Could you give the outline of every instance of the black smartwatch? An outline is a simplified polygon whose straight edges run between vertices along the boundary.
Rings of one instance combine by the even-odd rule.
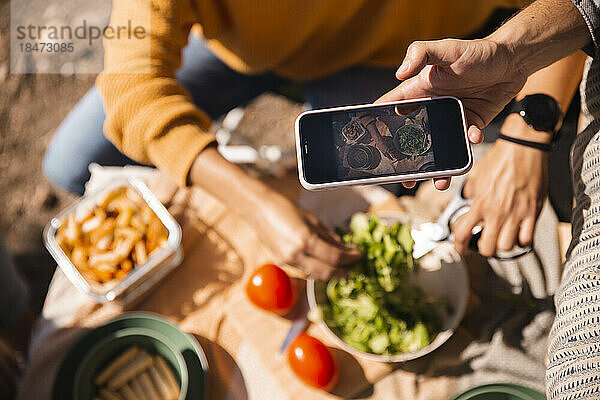
[[[555,138],[555,134],[562,120],[563,116],[560,106],[556,100],[550,96],[543,94],[534,94],[526,96],[519,101],[514,102],[509,113],[516,113],[520,115],[529,126],[535,130],[539,131],[552,133],[553,136],[552,141],[554,142]]]

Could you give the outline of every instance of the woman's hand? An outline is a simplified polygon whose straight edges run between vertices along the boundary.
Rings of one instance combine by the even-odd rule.
[[[455,247],[460,253],[464,253],[468,247],[473,227],[482,223],[483,229],[478,245],[480,254],[491,257],[498,250],[511,250],[517,242],[523,246],[531,244],[535,225],[547,193],[547,156],[545,152],[498,139],[485,156],[474,166],[467,179],[464,188],[464,197],[474,199],[468,212],[460,217],[452,227],[455,238]]]
[[[250,218],[255,221],[253,225],[259,234],[261,239],[273,252],[277,258],[276,262],[281,262],[296,266],[315,279],[327,279],[334,275],[344,272],[339,268],[359,259],[360,255],[359,251],[347,249],[338,236],[321,224],[316,217],[300,209],[278,193],[271,192],[265,200],[262,207]]]
[[[220,199],[231,209],[246,219],[258,233],[263,243],[269,247],[279,262],[288,263],[297,267],[314,278],[326,279],[341,271],[341,267],[359,258],[360,254],[356,251],[347,249],[336,235],[328,230],[313,216],[301,210],[290,201],[260,181],[249,176],[237,166],[225,160],[214,147],[209,147],[200,153],[191,168],[189,179],[191,183],[202,187]]]

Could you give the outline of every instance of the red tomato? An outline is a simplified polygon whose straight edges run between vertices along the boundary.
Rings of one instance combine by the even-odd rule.
[[[339,374],[336,361],[330,350],[319,340],[305,333],[302,333],[293,340],[288,349],[288,361],[292,370],[302,381],[311,386],[329,391],[333,389],[337,382]]]
[[[265,264],[257,269],[252,275],[246,286],[246,292],[248,297],[252,303],[261,308],[282,315],[288,313],[295,303],[296,297],[296,287],[284,270],[273,264]]]

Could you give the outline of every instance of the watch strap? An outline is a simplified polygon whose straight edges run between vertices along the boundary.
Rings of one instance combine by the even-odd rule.
[[[543,132],[549,132],[552,136],[552,142],[556,141],[557,131],[559,130],[561,121],[564,116],[558,102],[551,96],[544,94],[538,93],[536,94],[531,94],[518,101],[514,98],[512,101],[509,109],[509,113],[515,113],[521,116],[529,126],[538,131]],[[548,127],[539,126],[539,122],[537,123],[530,118],[532,118],[527,111],[529,105],[533,102],[539,102],[544,101],[552,108],[553,108],[555,120],[552,128]]]
[[[552,144],[535,142],[517,138],[506,136],[500,133],[497,138],[507,141],[524,146],[541,150],[547,152],[551,150]]]

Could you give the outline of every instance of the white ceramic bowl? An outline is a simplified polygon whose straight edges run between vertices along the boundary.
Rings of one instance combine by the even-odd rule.
[[[442,321],[442,330],[429,345],[415,352],[408,352],[391,355],[383,355],[363,352],[352,347],[346,343],[329,328],[324,321],[317,322],[330,339],[338,346],[349,353],[362,358],[382,362],[402,362],[416,359],[432,352],[448,340],[462,321],[467,305],[469,290],[469,282],[466,268],[462,260],[456,256],[453,261],[443,259],[440,255],[452,251],[447,243],[440,245],[448,247],[440,252],[433,251],[420,261],[421,268],[410,276],[410,282],[419,287],[429,296],[448,299],[453,311],[449,316],[441,306],[439,311]],[[314,309],[328,301],[325,291],[326,281],[317,281],[309,279],[307,283],[307,295],[310,308]]]

